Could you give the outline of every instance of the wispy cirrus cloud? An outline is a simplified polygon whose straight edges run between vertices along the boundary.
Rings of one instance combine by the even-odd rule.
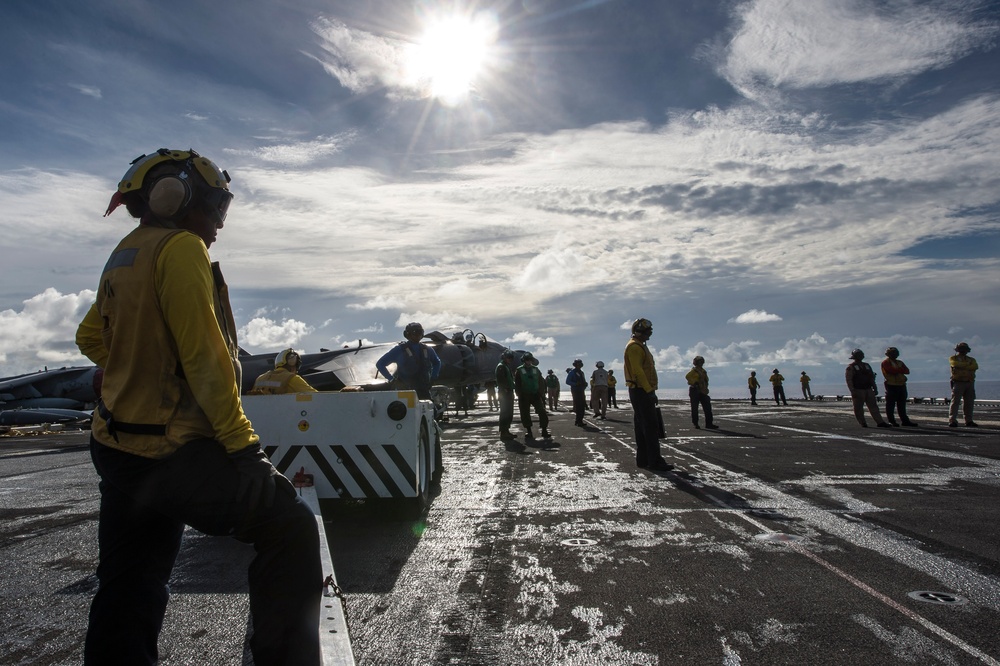
[[[943,2],[930,4],[902,1],[888,4],[854,0],[818,0],[804,4],[793,0],[754,0],[736,8],[738,26],[719,72],[740,90],[752,97],[759,86],[796,89],[909,77],[922,72],[943,67],[975,50],[988,47],[997,36],[997,26],[977,17],[981,2]]]

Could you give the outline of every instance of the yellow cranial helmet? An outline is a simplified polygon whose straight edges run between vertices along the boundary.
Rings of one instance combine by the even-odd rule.
[[[224,220],[233,196],[229,189],[230,176],[213,162],[192,150],[182,151],[163,148],[149,155],[142,155],[134,160],[121,180],[104,216],[111,214],[130,194],[145,202],[149,211],[158,217],[166,219],[179,219],[187,213],[193,204],[203,205]]]
[[[300,367],[300,356],[294,349],[289,348],[280,352],[274,359],[274,365],[275,369],[290,365],[296,368]]]

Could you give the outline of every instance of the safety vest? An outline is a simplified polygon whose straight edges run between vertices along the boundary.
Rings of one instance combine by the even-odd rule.
[[[92,432],[96,440],[106,445],[148,458],[163,458],[193,439],[215,437],[212,424],[197,402],[186,380],[171,336],[161,313],[155,278],[157,260],[168,241],[183,230],[140,225],[119,243],[103,270],[95,307],[104,320],[103,339],[109,355],[104,375],[101,400],[94,414]],[[228,297],[228,290],[217,263],[213,263],[215,319],[223,335],[234,368],[237,387],[240,383],[241,367],[237,359],[236,329]]]
[[[257,378],[250,393],[253,394],[284,394],[294,392],[288,385],[296,374],[288,371],[286,368],[282,367],[265,372]]]
[[[857,362],[848,367],[854,369],[851,380],[852,384],[852,388],[861,390],[870,388],[874,386],[875,378],[875,374],[870,365],[864,362]]]
[[[906,365],[902,361],[887,358],[881,362],[881,367],[884,378],[884,383],[889,386],[902,386],[906,384],[907,379],[906,375],[909,371]]]
[[[950,357],[949,361],[951,369],[951,378],[953,381],[966,382],[971,382],[975,380],[975,375],[978,365],[974,358],[967,356],[962,356],[957,354]]]
[[[640,370],[653,390],[657,389],[658,383],[653,356],[645,344],[634,339],[630,339],[626,346],[624,356],[624,373],[626,385],[630,387],[637,387],[636,378],[636,372]],[[639,368],[632,368],[629,352],[636,345],[640,347],[642,351],[642,360]]]
[[[542,377],[539,370],[533,366],[522,365],[517,368],[515,372],[515,385],[518,389],[520,394],[527,396],[538,394],[542,384]]]
[[[686,374],[685,378],[689,385],[697,387],[700,392],[704,394],[708,394],[708,378],[707,371],[699,367],[694,367]]]

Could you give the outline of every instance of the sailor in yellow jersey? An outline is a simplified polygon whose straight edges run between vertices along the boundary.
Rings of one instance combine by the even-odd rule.
[[[653,356],[646,343],[652,334],[652,324],[648,319],[640,318],[634,321],[632,327],[632,335],[624,350],[624,374],[632,407],[636,444],[636,461],[638,467],[659,471],[667,471],[674,468],[663,459],[660,449],[659,439],[662,426],[659,416],[656,392],[658,383]]]
[[[949,417],[949,427],[958,427],[957,418],[960,406],[964,406],[965,427],[978,427],[973,420],[973,414],[975,398],[975,376],[978,366],[976,360],[967,354],[972,350],[966,342],[961,342],[955,347],[956,355],[951,356],[949,360],[951,379],[952,394]]]
[[[810,386],[811,379],[804,370],[802,371],[800,377],[801,387],[804,399],[807,400],[812,400],[813,398]]]
[[[282,351],[274,359],[275,368],[258,376],[250,393],[255,394],[279,394],[312,392],[317,392],[309,383],[298,374],[301,364],[300,355],[290,348]]]
[[[782,402],[786,405],[788,405],[783,386],[784,377],[780,374],[778,369],[775,367],[769,379],[772,384],[774,398],[776,405],[780,405]]]
[[[751,405],[757,405],[756,397],[757,391],[761,386],[756,376],[756,372],[751,370],[751,374],[748,378],[748,387],[750,392],[751,398]]]
[[[123,203],[139,224],[116,246],[102,272],[95,302],[78,328],[76,342],[81,351],[104,371],[102,394],[93,418],[90,453],[100,480],[98,589],[92,602],[84,653],[84,664],[156,664],[157,642],[169,595],[168,583],[186,524],[209,535],[227,535],[255,546],[256,556],[249,570],[249,597],[253,628],[249,644],[255,664],[319,664],[318,620],[323,581],[315,516],[287,480],[272,467],[242,409],[236,330],[222,273],[207,253],[223,225],[231,198],[228,175],[197,152],[163,149],[136,159],[119,184],[106,215]]]

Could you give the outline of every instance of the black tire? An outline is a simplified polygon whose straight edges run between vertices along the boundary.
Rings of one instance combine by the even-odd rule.
[[[440,485],[443,473],[443,457],[441,444],[440,431],[435,428],[435,433],[433,445],[434,466],[434,470],[431,476],[431,484],[436,485]]]
[[[431,457],[429,432],[427,423],[424,419],[421,423],[417,450],[416,497],[406,499],[407,512],[411,518],[416,519],[420,517],[429,505],[431,481],[430,477]]]

